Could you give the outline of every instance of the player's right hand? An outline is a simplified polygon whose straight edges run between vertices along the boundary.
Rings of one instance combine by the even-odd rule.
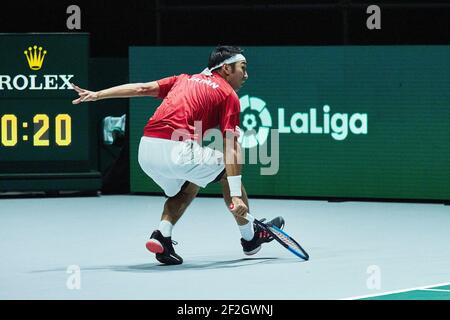
[[[79,97],[79,98],[72,101],[72,104],[78,104],[82,102],[95,101],[98,99],[98,94],[99,93],[80,88],[74,84],[72,82],[71,84],[74,90],[78,93]]]
[[[248,207],[245,204],[241,198],[237,197],[232,197],[232,202],[230,205],[230,211],[236,216],[244,217],[245,218],[248,211]]]

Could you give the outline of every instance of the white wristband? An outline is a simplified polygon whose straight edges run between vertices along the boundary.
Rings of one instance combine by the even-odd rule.
[[[240,197],[242,196],[241,187],[241,175],[237,175],[239,176],[228,176],[227,178],[230,190],[230,196],[232,197],[236,197],[234,196]]]

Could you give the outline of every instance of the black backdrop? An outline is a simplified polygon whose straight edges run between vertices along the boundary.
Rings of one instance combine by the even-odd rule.
[[[213,46],[219,44],[258,45],[331,45],[372,44],[450,44],[450,0],[430,1],[405,0],[401,1],[324,0],[306,1],[245,1],[139,0],[130,0],[121,2],[108,0],[59,0],[40,0],[28,1],[19,0],[2,2],[0,13],[0,32],[70,32],[66,26],[67,15],[66,10],[69,5],[76,4],[81,8],[81,30],[74,31],[91,32],[91,57],[127,57],[129,45],[202,45]],[[371,4],[377,4],[381,9],[381,30],[370,30],[366,29],[367,7]]]

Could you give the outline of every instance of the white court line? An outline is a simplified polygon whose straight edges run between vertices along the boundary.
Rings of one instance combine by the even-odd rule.
[[[426,289],[432,287],[437,287],[450,285],[450,281],[446,283],[441,283],[432,285],[428,285],[419,287],[412,288],[385,292],[374,294],[359,296],[352,297],[340,299],[338,300],[352,300],[361,299],[380,296],[393,294],[402,293],[410,291],[421,290],[428,290]],[[439,290],[440,289],[433,289],[435,290]],[[429,290],[434,290],[432,289],[428,289]]]
[[[421,291],[429,291],[442,292],[446,292],[450,293],[450,290],[440,289],[421,289]]]

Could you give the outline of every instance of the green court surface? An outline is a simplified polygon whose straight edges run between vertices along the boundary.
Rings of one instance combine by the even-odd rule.
[[[390,293],[359,299],[362,300],[450,300],[450,285],[445,285],[447,286],[433,287],[427,288],[415,290],[415,289],[408,291],[401,292],[395,293]]]

